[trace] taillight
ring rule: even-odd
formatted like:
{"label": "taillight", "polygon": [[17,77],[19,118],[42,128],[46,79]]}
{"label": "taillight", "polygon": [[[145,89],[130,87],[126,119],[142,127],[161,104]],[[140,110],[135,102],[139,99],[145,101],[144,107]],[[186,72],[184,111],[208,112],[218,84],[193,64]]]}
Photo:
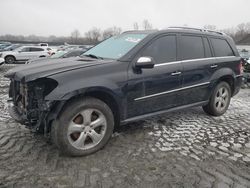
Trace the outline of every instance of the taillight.
{"label": "taillight", "polygon": [[244,70],[243,64],[244,64],[243,60],[241,60],[239,65],[239,69],[240,75],[242,75]]}

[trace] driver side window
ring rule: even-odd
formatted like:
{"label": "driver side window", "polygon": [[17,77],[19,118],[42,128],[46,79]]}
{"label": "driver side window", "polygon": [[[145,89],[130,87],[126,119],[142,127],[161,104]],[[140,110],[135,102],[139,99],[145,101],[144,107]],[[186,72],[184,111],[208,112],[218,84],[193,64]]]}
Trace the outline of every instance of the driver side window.
{"label": "driver side window", "polygon": [[169,35],[165,36],[158,38],[155,40],[145,48],[142,54],[143,58],[145,56],[149,56],[153,58],[154,59],[156,64],[157,64],[176,61],[177,57],[176,46],[176,36],[174,35]]}

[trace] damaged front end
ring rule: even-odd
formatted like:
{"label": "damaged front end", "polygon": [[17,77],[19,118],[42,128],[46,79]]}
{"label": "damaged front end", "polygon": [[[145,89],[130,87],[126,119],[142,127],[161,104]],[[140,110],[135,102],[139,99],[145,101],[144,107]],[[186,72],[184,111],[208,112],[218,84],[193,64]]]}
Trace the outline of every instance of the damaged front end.
{"label": "damaged front end", "polygon": [[9,112],[11,116],[17,121],[22,124],[26,125],[26,126],[34,131],[39,132],[43,131],[46,127],[47,121],[47,117],[49,113],[55,102],[53,101],[46,101],[45,96],[49,94],[52,90],[56,88],[58,84],[55,80],[48,78],[40,78],[26,83],[22,83],[22,81],[18,81],[13,79],[11,79],[9,94],[10,99],[9,100]]}

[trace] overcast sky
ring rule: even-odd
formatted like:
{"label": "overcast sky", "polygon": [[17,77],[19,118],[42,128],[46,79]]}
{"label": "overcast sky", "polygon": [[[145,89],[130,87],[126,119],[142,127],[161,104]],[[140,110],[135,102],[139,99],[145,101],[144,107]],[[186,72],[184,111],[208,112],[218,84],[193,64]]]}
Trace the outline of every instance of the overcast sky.
{"label": "overcast sky", "polygon": [[28,35],[33,34],[43,36],[55,35],[60,36],[69,36],[74,29],[78,29],[82,35],[91,28],[96,27],[103,29],[114,26],[120,27],[124,30],[133,29],[133,23],[137,21],[140,25],[144,19],[148,19],[152,23],[153,27],[161,29],[170,26],[181,26],[185,24],[189,26],[202,27],[208,24],[215,25],[220,29],[233,26],[243,22],[250,22],[250,0],[87,0],[1,0],[0,3],[0,35],[5,34]]}

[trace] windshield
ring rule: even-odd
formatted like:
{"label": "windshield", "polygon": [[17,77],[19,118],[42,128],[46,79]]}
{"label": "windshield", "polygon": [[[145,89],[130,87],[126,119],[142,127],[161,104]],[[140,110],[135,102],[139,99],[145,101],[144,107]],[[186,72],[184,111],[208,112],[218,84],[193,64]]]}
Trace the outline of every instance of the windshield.
{"label": "windshield", "polygon": [[145,38],[147,34],[125,34],[127,33],[112,37],[106,40],[95,46],[83,54],[84,55],[90,55],[102,58],[115,59],[117,59],[123,56],[137,44],[144,38]]}

